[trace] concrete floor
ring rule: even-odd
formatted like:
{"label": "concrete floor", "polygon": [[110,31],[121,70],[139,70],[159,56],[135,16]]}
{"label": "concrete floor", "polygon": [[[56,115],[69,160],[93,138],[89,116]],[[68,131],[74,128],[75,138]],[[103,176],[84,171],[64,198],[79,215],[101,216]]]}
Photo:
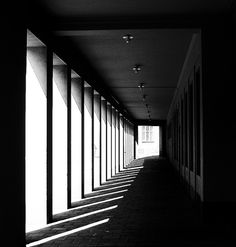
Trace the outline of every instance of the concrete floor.
{"label": "concrete floor", "polygon": [[[110,181],[89,196],[84,200],[76,205],[74,209],[62,214],[56,215],[54,220],[58,220],[58,224],[52,225],[46,228],[32,232],[27,234],[27,246],[76,247],[122,246],[126,247],[131,246],[172,246],[176,245],[185,246],[236,246],[236,233],[233,226],[214,220],[214,222],[210,222],[203,219],[200,208],[190,200],[178,178],[166,160],[158,157],[149,157],[151,158],[140,159],[132,162],[127,170],[122,172]],[[81,231],[73,233],[73,230],[90,224],[96,222],[103,223]],[[80,218],[74,218],[72,221],[60,222],[60,220],[81,216]],[[59,235],[65,232],[70,233],[68,236]],[[43,239],[48,241],[44,243],[36,242]],[[50,239],[51,235],[59,237],[55,239]],[[102,212],[96,210],[106,209]],[[108,223],[103,221],[109,219]]]}

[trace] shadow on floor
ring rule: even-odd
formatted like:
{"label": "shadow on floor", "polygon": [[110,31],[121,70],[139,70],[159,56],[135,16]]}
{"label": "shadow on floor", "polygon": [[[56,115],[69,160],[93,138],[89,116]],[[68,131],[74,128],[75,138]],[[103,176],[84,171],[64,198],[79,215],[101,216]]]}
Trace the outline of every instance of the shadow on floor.
{"label": "shadow on floor", "polygon": [[[119,174],[91,195],[88,195],[87,201],[81,202],[77,206],[78,208],[57,216],[57,220],[67,219],[69,217],[73,217],[93,211],[114,206],[119,206],[114,209],[62,224],[46,229],[43,238],[66,231],[71,230],[79,226],[104,219],[110,219],[107,223],[42,244],[39,246],[63,246],[67,247],[76,246],[80,247],[83,246],[108,246],[112,247],[119,246],[170,246],[174,245],[187,246],[235,246],[235,232],[232,226],[221,222],[206,222],[202,216],[200,208],[189,198],[175,173],[169,163],[165,159],[154,156],[149,158],[134,160],[127,169]],[[33,238],[33,235],[28,234],[28,242],[39,240],[39,236]],[[35,233],[42,235],[42,230]],[[114,194],[106,195],[113,192],[118,192]],[[99,204],[95,203],[103,202]]]}

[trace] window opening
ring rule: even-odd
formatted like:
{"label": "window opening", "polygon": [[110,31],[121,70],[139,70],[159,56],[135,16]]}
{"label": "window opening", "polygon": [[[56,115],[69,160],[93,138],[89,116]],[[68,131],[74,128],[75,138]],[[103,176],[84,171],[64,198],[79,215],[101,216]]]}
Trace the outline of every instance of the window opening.
{"label": "window opening", "polygon": [[79,201],[82,197],[82,186],[81,184],[82,176],[81,172],[82,168],[82,112],[82,90],[81,79],[76,73],[72,71],[71,74],[71,202]]}
{"label": "window opening", "polygon": [[136,158],[140,158],[155,155],[159,155],[159,126],[138,126],[138,142],[136,145]]}
{"label": "window opening", "polygon": [[65,211],[67,208],[67,146],[67,136],[68,132],[67,119],[67,67],[63,61],[53,53],[53,88],[52,93],[53,115],[53,121],[52,119],[53,127],[52,135],[53,135],[52,142],[53,140],[52,149],[52,172],[53,176],[52,180],[53,204],[53,215]]}
{"label": "window opening", "polygon": [[47,109],[47,53],[46,46],[29,31],[27,31],[27,39],[26,84],[26,102],[25,135],[26,141],[25,152],[25,200],[26,210],[25,208],[26,216],[26,232],[28,232],[45,226],[47,222],[47,175]]}

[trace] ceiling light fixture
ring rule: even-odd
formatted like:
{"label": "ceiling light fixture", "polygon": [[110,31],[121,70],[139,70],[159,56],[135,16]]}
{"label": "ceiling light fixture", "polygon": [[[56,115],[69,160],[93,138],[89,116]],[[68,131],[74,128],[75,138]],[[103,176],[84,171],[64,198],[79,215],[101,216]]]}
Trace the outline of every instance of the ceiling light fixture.
{"label": "ceiling light fixture", "polygon": [[144,87],[144,83],[140,83],[138,86],[139,89],[143,89]]}
{"label": "ceiling light fixture", "polygon": [[141,71],[141,65],[139,64],[135,64],[135,66],[133,68],[134,73],[136,73],[136,74]]}
{"label": "ceiling light fixture", "polygon": [[123,39],[127,44],[131,42],[129,41],[132,41],[134,37],[130,34],[127,34],[123,36]]}

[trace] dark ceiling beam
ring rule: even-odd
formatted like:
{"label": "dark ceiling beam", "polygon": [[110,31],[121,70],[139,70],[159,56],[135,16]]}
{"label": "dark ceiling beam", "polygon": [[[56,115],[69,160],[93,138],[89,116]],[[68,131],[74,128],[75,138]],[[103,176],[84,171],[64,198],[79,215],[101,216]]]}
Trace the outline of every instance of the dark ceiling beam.
{"label": "dark ceiling beam", "polygon": [[166,120],[153,120],[143,119],[139,119],[141,120],[136,120],[135,123],[136,126],[140,125],[143,126],[141,125],[146,126],[164,126],[166,124]]}
{"label": "dark ceiling beam", "polygon": [[110,17],[103,18],[94,16],[90,19],[71,19],[69,20],[53,18],[46,15],[43,20],[42,18],[38,19],[33,16],[28,19],[30,24],[34,26],[34,29],[43,29],[45,32],[45,29],[58,35],[73,36],[77,36],[77,31],[88,30],[116,30],[139,29],[195,29],[197,30],[203,27],[206,23],[213,22],[221,17],[228,17],[224,14],[203,14],[201,15],[170,15],[149,17],[145,16],[140,16],[125,17],[121,16],[116,18]]}

